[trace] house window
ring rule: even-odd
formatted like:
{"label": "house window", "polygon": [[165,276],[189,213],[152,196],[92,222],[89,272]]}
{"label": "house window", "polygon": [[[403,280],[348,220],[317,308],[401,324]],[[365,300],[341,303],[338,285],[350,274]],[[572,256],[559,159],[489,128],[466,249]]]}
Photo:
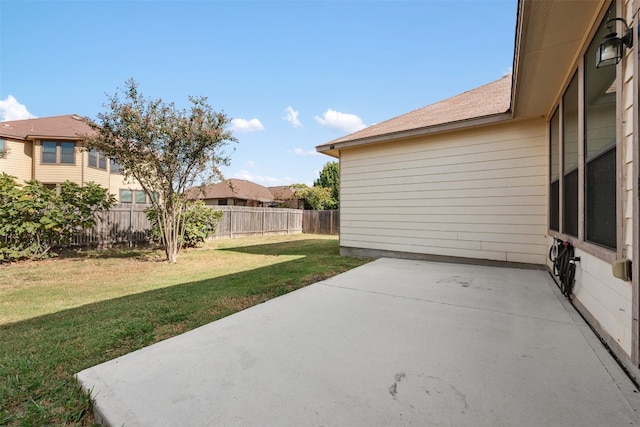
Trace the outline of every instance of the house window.
{"label": "house window", "polygon": [[564,159],[563,170],[564,183],[563,188],[563,231],[567,234],[578,237],[578,77],[577,72],[573,77],[563,97],[563,155]]}
{"label": "house window", "polygon": [[42,163],[47,164],[75,164],[75,143],[67,141],[42,141]]}
{"label": "house window", "polygon": [[145,204],[147,203],[146,194],[142,191],[137,190],[133,193],[135,193],[135,203],[140,204]]}
{"label": "house window", "polygon": [[106,170],[106,158],[103,153],[95,149],[91,149],[88,154],[88,166]]}
{"label": "house window", "polygon": [[141,190],[137,190],[121,189],[120,192],[120,203],[130,203],[143,204],[147,204],[147,200],[145,192]]}
{"label": "house window", "polygon": [[0,138],[0,158],[4,158],[7,152],[7,147],[6,140]]}
{"label": "house window", "polygon": [[52,190],[58,195],[60,194],[61,186],[61,184],[57,183],[43,183],[43,186],[48,189],[51,190]]}
{"label": "house window", "polygon": [[132,190],[125,189],[121,189],[120,192],[120,202],[123,203],[132,203]]}
{"label": "house window", "polygon": [[559,113],[558,108],[553,115],[550,124],[550,201],[549,205],[550,209],[549,222],[550,220],[550,229],[556,231],[560,231],[559,224],[559,208],[560,198],[559,186],[560,182],[559,165],[560,144],[559,125]]}
{"label": "house window", "polygon": [[120,164],[114,160],[112,159],[110,159],[110,173],[113,174],[120,174],[122,173],[122,169]]}
{"label": "house window", "polygon": [[227,199],[219,199],[218,201],[218,205],[226,205],[228,204]]}
{"label": "house window", "polygon": [[[595,58],[599,43],[609,31],[604,21],[600,26],[585,54],[584,61],[584,91],[585,139],[584,143],[585,163],[585,181],[584,200],[585,218],[585,240],[614,250],[617,246],[616,207],[616,181],[616,66],[597,68]],[[610,8],[606,20],[615,9]]]}
{"label": "house window", "polygon": [[[550,147],[550,211],[549,228],[611,250],[617,249],[617,192],[618,186],[616,153],[617,135],[616,66],[596,68],[596,51],[600,42],[608,32],[607,21],[613,17],[616,6],[613,1],[582,59],[582,65],[574,75],[566,89],[559,107],[550,119],[549,143]],[[581,97],[579,83],[583,83]],[[583,129],[579,129],[579,123],[584,123]]]}

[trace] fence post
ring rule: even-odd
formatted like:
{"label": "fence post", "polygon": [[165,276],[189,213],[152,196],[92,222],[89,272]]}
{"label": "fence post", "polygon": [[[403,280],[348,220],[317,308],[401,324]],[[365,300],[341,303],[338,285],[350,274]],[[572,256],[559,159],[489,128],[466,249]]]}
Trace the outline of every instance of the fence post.
{"label": "fence post", "polygon": [[129,247],[130,249],[133,245],[133,204],[132,202],[130,206],[129,217]]}
{"label": "fence post", "polygon": [[233,238],[233,228],[232,215],[233,210],[232,206],[229,210],[229,234],[230,238]]}
{"label": "fence post", "polygon": [[262,210],[262,233],[263,237],[265,235],[266,221],[266,209],[263,205]]}

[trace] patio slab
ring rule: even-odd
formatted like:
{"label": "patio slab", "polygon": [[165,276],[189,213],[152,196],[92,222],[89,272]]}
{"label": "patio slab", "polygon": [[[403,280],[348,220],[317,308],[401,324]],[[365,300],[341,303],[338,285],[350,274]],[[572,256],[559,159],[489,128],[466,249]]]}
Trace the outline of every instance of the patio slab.
{"label": "patio slab", "polygon": [[93,394],[97,419],[108,426],[200,426],[204,425],[319,426],[367,426],[410,425],[449,426],[612,426],[639,425],[640,394],[574,309],[562,297],[547,272],[392,259],[379,260],[251,308],[176,337],[80,372],[77,376],[82,386]]}

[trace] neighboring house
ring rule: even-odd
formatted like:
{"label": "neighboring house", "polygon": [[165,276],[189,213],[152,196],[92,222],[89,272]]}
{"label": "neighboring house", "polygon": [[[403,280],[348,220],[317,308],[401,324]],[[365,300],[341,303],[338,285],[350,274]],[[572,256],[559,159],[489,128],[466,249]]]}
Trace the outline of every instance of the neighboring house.
{"label": "neighboring house", "polygon": [[69,180],[81,185],[87,182],[94,182],[109,190],[122,203],[146,203],[148,200],[139,185],[124,180],[118,164],[111,161],[98,151],[84,151],[81,135],[92,134],[92,130],[77,114],[60,116],[0,122],[0,159],[0,171],[16,177],[19,181],[37,180],[50,188],[56,188],[65,181]]}
{"label": "neighboring house", "polygon": [[[640,258],[639,159],[638,128],[640,115],[638,49],[638,15],[640,0],[595,1],[519,0],[513,73],[487,85],[372,126],[317,147],[318,151],[340,159],[340,253],[347,255],[388,256],[501,265],[548,266],[548,252],[555,236],[573,244],[580,259],[577,263],[573,303],[637,379],[640,359],[639,300]],[[633,48],[626,47],[618,65],[596,67],[596,51],[609,32],[607,21],[620,17],[632,26]],[[630,262],[633,279],[614,277],[612,265],[627,267]],[[612,21],[620,38],[625,32],[623,21]]]}
{"label": "neighboring house", "polygon": [[194,187],[187,190],[187,197],[192,200],[202,200],[208,205],[230,205],[239,206],[262,207],[274,206],[277,202],[273,195],[268,188],[246,180],[238,179],[229,179],[219,183],[206,185],[201,187]]}
{"label": "neighboring house", "polygon": [[295,190],[290,186],[276,186],[272,187],[267,187],[272,194],[276,202],[275,206],[288,208],[295,209],[304,209],[304,199],[301,199],[295,195]]}

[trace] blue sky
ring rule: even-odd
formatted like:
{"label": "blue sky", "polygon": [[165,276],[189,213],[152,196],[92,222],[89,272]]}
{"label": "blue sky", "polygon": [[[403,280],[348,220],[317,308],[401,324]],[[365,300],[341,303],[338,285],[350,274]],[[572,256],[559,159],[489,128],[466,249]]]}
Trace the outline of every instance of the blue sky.
{"label": "blue sky", "polygon": [[92,117],[105,109],[106,94],[114,94],[130,78],[134,78],[145,96],[175,103],[178,108],[187,108],[189,95],[206,96],[211,107],[234,118],[234,134],[238,139],[230,166],[222,169],[226,178],[244,178],[268,186],[304,183],[311,185],[324,164],[335,159],[315,153],[315,147],[349,133],[490,82],[510,72],[513,60],[517,0],[327,1],[60,1],[0,0],[0,120],[75,114]]}

